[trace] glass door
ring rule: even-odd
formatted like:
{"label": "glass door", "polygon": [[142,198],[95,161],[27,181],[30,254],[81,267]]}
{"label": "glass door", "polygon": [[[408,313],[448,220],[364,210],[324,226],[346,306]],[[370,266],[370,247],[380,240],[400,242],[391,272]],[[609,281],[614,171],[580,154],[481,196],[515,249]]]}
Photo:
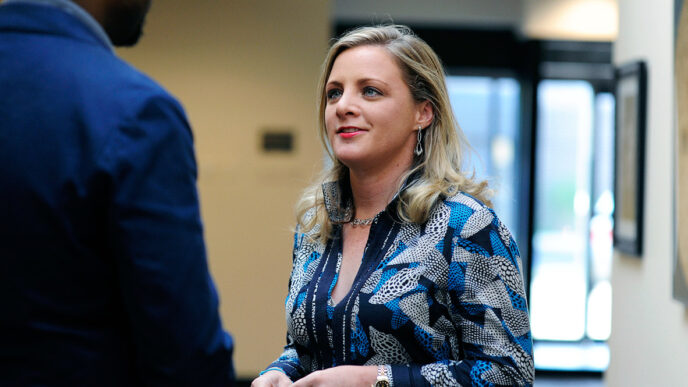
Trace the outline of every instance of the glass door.
{"label": "glass door", "polygon": [[609,337],[611,324],[611,288],[609,280],[612,254],[611,236],[613,141],[613,115],[614,97],[608,93],[596,93],[590,82],[579,80],[542,80],[538,87],[538,110],[535,177],[534,230],[532,237],[532,269],[530,306],[533,337],[536,343],[536,367],[543,369],[605,370],[609,360],[608,350],[604,342]]}

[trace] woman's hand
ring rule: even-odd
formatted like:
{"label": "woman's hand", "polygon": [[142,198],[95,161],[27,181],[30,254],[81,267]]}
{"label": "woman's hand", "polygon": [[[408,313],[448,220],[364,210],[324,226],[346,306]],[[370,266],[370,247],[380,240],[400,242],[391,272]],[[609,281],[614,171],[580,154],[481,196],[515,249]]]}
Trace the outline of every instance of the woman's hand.
{"label": "woman's hand", "polygon": [[292,381],[282,372],[273,370],[265,373],[252,381],[251,387],[281,387],[288,386],[292,385]]}
{"label": "woman's hand", "polygon": [[305,387],[309,386],[328,387],[333,387],[362,386],[369,387],[376,382],[377,374],[377,366],[339,366],[323,370],[313,372],[293,384],[293,387]]}

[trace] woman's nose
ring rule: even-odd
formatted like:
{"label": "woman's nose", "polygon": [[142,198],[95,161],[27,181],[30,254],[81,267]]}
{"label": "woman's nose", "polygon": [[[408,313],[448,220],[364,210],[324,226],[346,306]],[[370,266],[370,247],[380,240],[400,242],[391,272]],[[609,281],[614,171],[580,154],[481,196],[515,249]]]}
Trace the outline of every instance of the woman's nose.
{"label": "woman's nose", "polygon": [[339,117],[358,115],[359,109],[358,104],[355,97],[352,93],[343,92],[343,93],[337,102],[336,112]]}

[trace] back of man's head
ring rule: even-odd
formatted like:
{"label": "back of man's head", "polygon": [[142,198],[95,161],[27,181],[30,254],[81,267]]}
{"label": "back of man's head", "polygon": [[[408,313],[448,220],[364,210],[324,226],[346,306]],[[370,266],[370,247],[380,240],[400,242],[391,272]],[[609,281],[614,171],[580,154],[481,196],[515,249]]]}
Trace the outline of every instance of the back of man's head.
{"label": "back of man's head", "polygon": [[103,28],[115,46],[132,46],[137,43],[143,32],[143,27],[146,15],[151,5],[151,0],[73,0],[93,16]]}

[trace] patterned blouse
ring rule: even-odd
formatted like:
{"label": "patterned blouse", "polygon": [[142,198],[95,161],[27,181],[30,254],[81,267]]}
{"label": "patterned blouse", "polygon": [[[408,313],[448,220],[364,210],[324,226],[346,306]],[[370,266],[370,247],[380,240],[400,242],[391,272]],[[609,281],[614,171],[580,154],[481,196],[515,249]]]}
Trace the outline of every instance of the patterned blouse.
{"label": "patterned blouse", "polygon": [[[438,203],[426,224],[403,223],[394,217],[395,201],[377,216],[371,228],[360,268],[348,294],[337,304],[332,303],[331,294],[337,280],[342,258],[341,226],[335,226],[333,237],[323,244],[298,231],[295,235],[293,265],[286,302],[287,344],[281,356],[267,368],[281,369],[294,381],[313,371],[341,365],[385,365],[392,384],[399,386],[453,386],[532,385],[534,374],[532,343],[519,254],[513,237],[491,209],[467,194],[459,193]],[[350,198],[340,207],[339,183],[327,183],[322,187],[331,219],[350,218]],[[342,216],[341,207],[348,209]]]}

